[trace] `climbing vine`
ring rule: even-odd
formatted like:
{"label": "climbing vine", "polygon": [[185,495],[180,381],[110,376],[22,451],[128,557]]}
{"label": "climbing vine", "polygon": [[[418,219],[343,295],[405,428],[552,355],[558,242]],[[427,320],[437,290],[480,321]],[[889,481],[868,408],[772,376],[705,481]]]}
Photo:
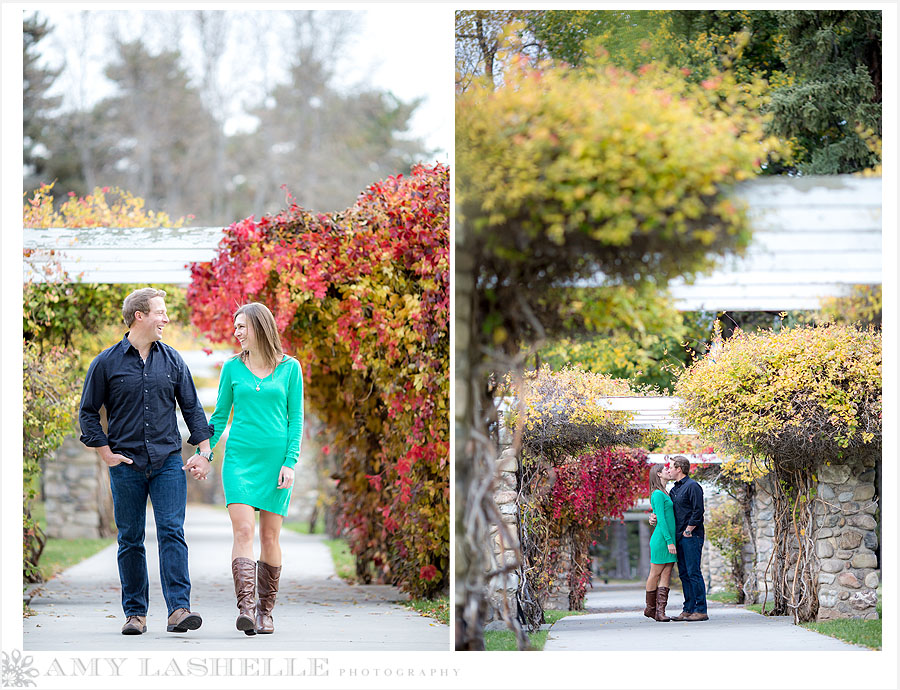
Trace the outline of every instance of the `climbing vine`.
{"label": "climbing vine", "polygon": [[336,439],[322,450],[338,459],[336,473],[341,524],[357,560],[357,573],[365,580],[373,568],[377,577],[417,596],[432,596],[449,584],[449,171],[447,166],[415,166],[409,176],[399,175],[373,184],[361,194],[353,207],[337,214],[311,214],[294,203],[278,214],[246,219],[228,227],[214,262],[194,265],[188,296],[194,324],[216,341],[232,341],[232,314],[238,304],[260,300],[272,309],[285,346],[303,365],[307,403]]}
{"label": "climbing vine", "polygon": [[817,467],[880,452],[882,419],[881,334],[876,329],[832,324],[816,327],[804,326],[782,331],[736,332],[713,357],[703,358],[686,370],[676,385],[676,393],[685,400],[676,412],[693,429],[716,441],[716,446],[739,456],[753,458],[753,462],[726,468],[736,481],[765,475],[773,493],[775,544],[766,572],[774,581],[773,615],[792,614],[796,623],[814,620],[818,610],[816,587],[818,562],[815,552],[816,506],[824,507],[815,491]]}

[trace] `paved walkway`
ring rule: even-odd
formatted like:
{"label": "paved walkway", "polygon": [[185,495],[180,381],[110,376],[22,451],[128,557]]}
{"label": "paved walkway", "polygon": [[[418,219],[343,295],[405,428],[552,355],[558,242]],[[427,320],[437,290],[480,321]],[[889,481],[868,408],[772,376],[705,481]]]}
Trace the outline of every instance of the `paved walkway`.
{"label": "paved walkway", "polygon": [[[739,606],[709,602],[709,621],[659,623],[643,616],[644,600],[643,588],[639,586],[603,585],[587,590],[586,609],[599,612],[562,618],[550,628],[544,651],[630,651],[652,649],[663,651],[868,651],[865,647],[857,646],[813,632],[793,624],[790,617],[769,617],[760,615]],[[679,590],[672,590],[666,612],[672,617],[681,611],[683,598]]]}
{"label": "paved walkway", "polygon": [[227,513],[208,506],[189,505],[185,525],[192,585],[192,609],[204,617],[201,629],[183,634],[166,633],[166,609],[161,590],[153,513],[148,510],[146,547],[150,584],[150,609],[147,622],[148,632],[138,636],[124,636],[119,632],[123,623],[115,544],[39,586],[29,605],[37,614],[24,620],[24,650],[80,650],[143,651],[239,650],[249,652],[324,650],[335,651],[426,650],[443,651],[450,650],[450,628],[396,603],[405,597],[396,588],[387,586],[349,586],[335,575],[330,552],[320,535],[304,535],[282,530],[283,572],[274,617],[277,631],[271,635],[246,636],[233,627],[237,613],[230,567],[231,531]]}

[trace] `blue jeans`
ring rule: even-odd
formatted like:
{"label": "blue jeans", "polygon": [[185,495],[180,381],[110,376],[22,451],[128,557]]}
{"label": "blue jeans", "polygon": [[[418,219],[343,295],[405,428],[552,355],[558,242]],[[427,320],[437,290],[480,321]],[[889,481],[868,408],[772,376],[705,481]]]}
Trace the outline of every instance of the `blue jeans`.
{"label": "blue jeans", "polygon": [[187,482],[180,451],[169,456],[158,470],[145,469],[139,471],[125,464],[109,467],[115,519],[118,530],[118,566],[122,592],[122,603],[125,616],[137,615],[145,616],[148,610],[149,584],[144,545],[147,497],[151,500],[156,524],[161,584],[169,615],[178,608],[190,608],[190,582],[188,568],[188,550],[183,530],[187,492]]}
{"label": "blue jeans", "polygon": [[706,589],[701,570],[701,559],[704,536],[703,532],[695,531],[691,537],[685,538],[680,534],[676,534],[676,546],[679,577],[682,583],[684,598],[683,611],[687,613],[707,613]]}

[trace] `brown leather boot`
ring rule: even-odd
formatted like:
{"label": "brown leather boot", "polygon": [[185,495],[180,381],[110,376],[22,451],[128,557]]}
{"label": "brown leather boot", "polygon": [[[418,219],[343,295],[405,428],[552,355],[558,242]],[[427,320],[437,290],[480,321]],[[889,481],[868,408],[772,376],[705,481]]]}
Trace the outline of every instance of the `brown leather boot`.
{"label": "brown leather boot", "polygon": [[272,612],[274,608],[281,570],[281,566],[272,566],[261,561],[257,561],[257,584],[258,598],[256,606],[256,633],[261,634],[270,634],[274,632],[274,626]]}
{"label": "brown leather boot", "polygon": [[253,559],[244,557],[237,557],[232,562],[232,570],[239,614],[236,621],[236,628],[248,635],[255,635],[254,607],[255,599],[256,563]]}
{"label": "brown leather boot", "polygon": [[644,616],[655,619],[657,596],[657,589],[650,591],[645,591],[646,599],[646,606],[644,610]]}
{"label": "brown leather boot", "polygon": [[669,593],[669,588],[665,587],[659,587],[657,591],[655,613],[655,620],[659,622],[669,622],[671,619],[665,615],[665,610]]}

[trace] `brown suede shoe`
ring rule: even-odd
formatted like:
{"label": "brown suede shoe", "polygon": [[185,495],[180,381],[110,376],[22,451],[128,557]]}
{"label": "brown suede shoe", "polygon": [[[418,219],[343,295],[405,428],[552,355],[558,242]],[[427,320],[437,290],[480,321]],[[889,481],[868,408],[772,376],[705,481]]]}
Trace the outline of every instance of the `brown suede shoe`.
{"label": "brown suede shoe", "polygon": [[202,619],[199,614],[191,612],[185,608],[179,608],[172,612],[167,621],[167,631],[181,633],[197,629],[202,625]]}
{"label": "brown suede shoe", "polygon": [[649,618],[655,618],[656,606],[657,590],[655,589],[651,591],[645,591],[646,605],[643,615]]}
{"label": "brown suede shoe", "polygon": [[690,621],[705,621],[709,620],[708,614],[696,612],[689,615],[685,620]]}
{"label": "brown suede shoe", "polygon": [[685,621],[689,620],[689,617],[694,614],[691,612],[682,611],[678,616],[670,618],[671,621]]}
{"label": "brown suede shoe", "polygon": [[122,628],[121,633],[124,635],[139,635],[147,631],[146,622],[146,617],[133,615],[134,616],[128,616],[126,621]]}

